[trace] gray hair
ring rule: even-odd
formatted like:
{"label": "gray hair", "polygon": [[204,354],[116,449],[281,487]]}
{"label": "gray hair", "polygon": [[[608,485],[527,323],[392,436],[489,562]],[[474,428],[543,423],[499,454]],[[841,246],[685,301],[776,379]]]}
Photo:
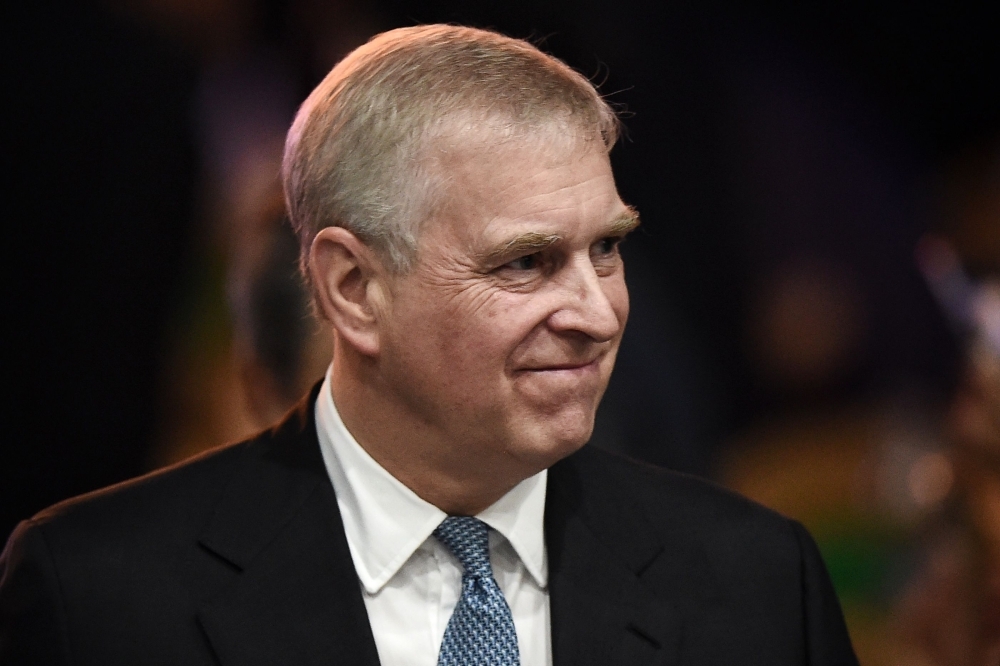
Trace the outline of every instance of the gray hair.
{"label": "gray hair", "polygon": [[327,226],[343,226],[372,248],[393,272],[408,271],[416,254],[418,226],[441,204],[447,183],[435,173],[427,156],[429,142],[453,129],[456,119],[497,130],[502,137],[520,137],[541,132],[574,141],[599,139],[608,151],[618,139],[619,118],[585,77],[528,43],[484,30],[448,25],[428,25],[393,30],[378,35],[343,59],[304,101],[286,139],[282,175],[288,214],[300,241],[300,263],[308,281],[308,252],[317,232]]}

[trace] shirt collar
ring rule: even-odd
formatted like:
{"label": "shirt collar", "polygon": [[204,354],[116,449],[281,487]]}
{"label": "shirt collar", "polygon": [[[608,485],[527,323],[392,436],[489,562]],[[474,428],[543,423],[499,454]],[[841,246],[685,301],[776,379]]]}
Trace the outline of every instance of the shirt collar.
{"label": "shirt collar", "polygon": [[[323,458],[337,498],[351,555],[362,585],[369,594],[375,594],[390,580],[444,519],[447,514],[421,498],[387,471],[365,451],[346,428],[333,401],[330,366],[316,402],[316,424]],[[536,583],[543,588],[547,585],[547,565],[543,528],[547,470],[522,481],[477,517],[506,538]]]}
{"label": "shirt collar", "polygon": [[543,527],[545,502],[547,483],[547,470],[543,470],[518,484],[492,505],[476,516],[506,538],[538,586],[544,589],[547,585],[547,575],[548,569]]}

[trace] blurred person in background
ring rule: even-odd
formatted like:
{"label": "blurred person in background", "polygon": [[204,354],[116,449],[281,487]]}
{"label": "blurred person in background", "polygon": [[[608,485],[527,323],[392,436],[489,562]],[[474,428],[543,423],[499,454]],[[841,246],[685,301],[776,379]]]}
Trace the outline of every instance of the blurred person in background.
{"label": "blurred person in background", "polygon": [[233,311],[236,354],[241,364],[239,369],[249,411],[261,429],[277,421],[324,372],[329,363],[332,344],[329,332],[316,321],[311,310],[310,296],[295,268],[298,256],[298,242],[283,212],[266,240],[263,254],[252,264],[245,267],[231,282],[230,295]]}
{"label": "blurred person in background", "polygon": [[961,379],[950,403],[943,433],[947,446],[921,475],[912,475],[911,485],[918,492],[937,479],[946,500],[925,525],[919,564],[898,605],[898,630],[907,649],[908,663],[942,666],[990,666],[1000,662],[1000,141],[986,143],[954,165],[947,181],[938,234],[924,239],[918,249],[918,260],[931,288],[965,350]]}
{"label": "blurred person in background", "polygon": [[1000,281],[985,282],[980,293],[991,317],[992,340],[978,339],[970,346],[966,369],[952,404],[948,424],[949,456],[936,461],[952,484],[949,502],[926,530],[920,565],[899,604],[899,630],[908,646],[909,663],[939,666],[992,666],[1000,661],[1000,344]]}
{"label": "blurred person in background", "polygon": [[[203,163],[200,223],[186,268],[183,294],[172,321],[170,346],[165,353],[158,429],[145,463],[152,469],[177,462],[225,442],[252,436],[290,408],[304,391],[321,376],[330,356],[325,334],[302,305],[309,298],[297,281],[295,263],[287,257],[287,222],[284,217],[279,174],[284,136],[299,102],[338,60],[377,31],[383,23],[379,6],[352,2],[241,0],[190,4],[148,0],[131,8],[200,55],[201,71],[192,108]],[[292,299],[279,305],[269,292],[276,290]]]}

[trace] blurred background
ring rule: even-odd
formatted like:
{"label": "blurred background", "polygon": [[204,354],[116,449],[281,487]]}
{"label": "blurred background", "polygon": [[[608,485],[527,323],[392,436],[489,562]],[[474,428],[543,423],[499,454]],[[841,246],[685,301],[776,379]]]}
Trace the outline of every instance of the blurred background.
{"label": "blurred background", "polygon": [[249,435],[275,420],[321,376],[329,359],[329,338],[313,320],[295,271],[296,243],[284,219],[277,172],[284,135],[298,104],[339,58],[377,32],[398,26],[445,21],[492,28],[531,40],[590,76],[623,114],[628,134],[612,155],[623,199],[639,208],[644,224],[624,248],[633,307],[616,371],[599,416],[593,444],[715,480],[803,522],[817,539],[838,590],[862,665],[1000,665],[1000,26],[982,3],[788,2],[542,0],[471,3],[448,0],[113,0],[73,3],[38,0],[9,10],[7,77],[8,269],[8,434],[0,449],[0,532],[55,501],[142,473]]}

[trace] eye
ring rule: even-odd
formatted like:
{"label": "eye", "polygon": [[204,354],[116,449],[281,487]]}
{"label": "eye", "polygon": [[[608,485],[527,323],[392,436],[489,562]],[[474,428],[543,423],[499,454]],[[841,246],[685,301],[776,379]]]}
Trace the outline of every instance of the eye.
{"label": "eye", "polygon": [[534,253],[520,257],[503,265],[503,268],[508,268],[520,271],[527,271],[535,269],[539,267],[541,263],[541,259],[538,253]]}
{"label": "eye", "polygon": [[619,246],[623,239],[622,237],[608,237],[597,242],[594,246],[593,250],[594,254],[601,256],[613,254],[617,252]]}

